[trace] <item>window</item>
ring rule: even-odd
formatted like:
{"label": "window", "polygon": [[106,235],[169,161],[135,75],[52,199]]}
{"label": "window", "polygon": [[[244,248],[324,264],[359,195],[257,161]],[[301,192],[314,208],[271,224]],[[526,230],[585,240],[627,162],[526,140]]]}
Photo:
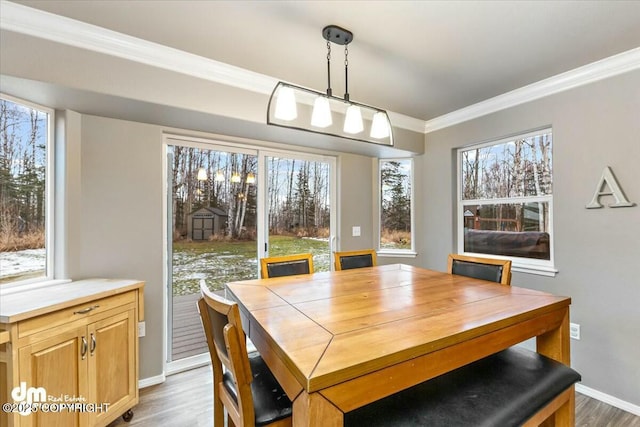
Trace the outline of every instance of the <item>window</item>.
{"label": "window", "polygon": [[552,191],[553,176],[552,171],[552,129],[547,129],[458,150],[459,189],[458,202],[458,247],[460,252],[512,258],[515,270],[553,274]]}
{"label": "window", "polygon": [[391,159],[387,160],[380,160],[379,164],[380,178],[380,201],[379,248],[381,252],[413,253],[413,198],[412,174],[413,164],[412,159]]}
{"label": "window", "polygon": [[51,128],[52,110],[2,95],[0,99],[0,286],[12,283],[29,281],[33,282],[53,278],[51,249],[53,246],[51,237],[52,225],[52,201],[50,195],[52,187],[52,172],[51,161],[52,145]]}

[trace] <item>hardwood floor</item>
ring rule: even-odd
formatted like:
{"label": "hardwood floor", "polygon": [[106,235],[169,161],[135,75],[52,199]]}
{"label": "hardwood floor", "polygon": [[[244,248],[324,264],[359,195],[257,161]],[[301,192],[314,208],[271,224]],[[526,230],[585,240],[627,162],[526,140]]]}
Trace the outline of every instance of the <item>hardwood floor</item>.
{"label": "hardwood floor", "polygon": [[[212,426],[212,378],[210,366],[206,366],[170,376],[161,384],[145,388],[140,391],[140,404],[134,408],[134,416],[130,423],[126,423],[120,418],[108,427],[143,426],[174,426],[179,427]],[[634,415],[599,401],[577,393],[576,398],[576,427],[640,427],[640,417]]]}

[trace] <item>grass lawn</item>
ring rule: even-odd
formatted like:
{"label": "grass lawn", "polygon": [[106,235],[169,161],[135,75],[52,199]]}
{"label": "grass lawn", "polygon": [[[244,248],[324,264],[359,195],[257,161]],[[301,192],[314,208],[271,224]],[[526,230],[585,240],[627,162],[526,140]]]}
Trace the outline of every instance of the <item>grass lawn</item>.
{"label": "grass lawn", "polygon": [[[225,283],[232,281],[257,278],[259,266],[256,254],[257,250],[255,241],[207,241],[203,242],[173,242],[173,295],[185,295],[199,292],[199,280],[204,278],[211,290],[219,290],[224,288]],[[270,256],[276,256],[309,252],[313,254],[314,271],[329,271],[331,258],[327,239],[303,238],[292,236],[270,236]]]}

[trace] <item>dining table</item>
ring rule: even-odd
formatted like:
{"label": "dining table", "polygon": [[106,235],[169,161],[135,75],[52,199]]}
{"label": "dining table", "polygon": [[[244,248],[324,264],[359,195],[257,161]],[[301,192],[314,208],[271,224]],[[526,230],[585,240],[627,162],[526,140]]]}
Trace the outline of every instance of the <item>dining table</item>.
{"label": "dining table", "polygon": [[[292,402],[293,426],[342,426],[345,413],[535,337],[536,351],[565,364],[570,365],[569,320],[570,298],[527,288],[505,285],[403,264],[391,264],[357,269],[273,278],[229,282],[226,287],[227,297],[238,302],[244,330]],[[573,425],[575,397],[556,414],[556,425]]]}

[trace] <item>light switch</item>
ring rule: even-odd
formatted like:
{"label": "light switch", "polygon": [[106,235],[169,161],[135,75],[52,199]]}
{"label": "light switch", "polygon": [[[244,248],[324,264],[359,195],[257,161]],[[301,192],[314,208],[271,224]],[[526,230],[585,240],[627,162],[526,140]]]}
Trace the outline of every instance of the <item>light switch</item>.
{"label": "light switch", "polygon": [[353,226],[352,229],[352,237],[357,237],[361,236],[361,230],[360,226]]}

